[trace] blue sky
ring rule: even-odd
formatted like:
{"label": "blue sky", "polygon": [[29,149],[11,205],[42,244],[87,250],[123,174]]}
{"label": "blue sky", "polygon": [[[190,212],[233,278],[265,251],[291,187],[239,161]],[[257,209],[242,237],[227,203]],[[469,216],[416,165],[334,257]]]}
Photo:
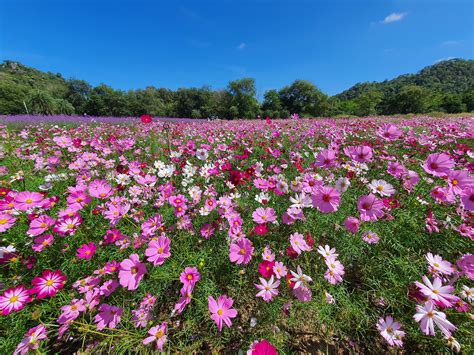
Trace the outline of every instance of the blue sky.
{"label": "blue sky", "polygon": [[70,0],[0,0],[0,60],[11,59],[42,70],[62,73],[66,77],[84,79],[95,85],[102,82],[120,90],[143,88],[150,85],[175,89],[181,87],[199,87],[206,84],[214,88],[224,88],[230,80],[250,76],[256,79],[259,98],[268,88],[281,88],[296,79],[308,79],[329,95],[336,94],[358,82],[389,79],[401,74],[414,72],[439,60],[454,57],[474,59],[474,2],[470,0],[373,0],[328,0],[324,1],[276,0],[232,1],[220,0],[168,1]]}

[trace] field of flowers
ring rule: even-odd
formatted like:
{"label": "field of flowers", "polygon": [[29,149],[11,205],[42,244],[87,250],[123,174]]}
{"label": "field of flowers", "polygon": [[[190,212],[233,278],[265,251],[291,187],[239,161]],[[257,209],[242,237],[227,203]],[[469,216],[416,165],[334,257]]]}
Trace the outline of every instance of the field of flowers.
{"label": "field of flowers", "polygon": [[474,352],[472,305],[474,301],[474,118],[415,118],[411,119],[371,118],[352,120],[279,120],[196,122],[153,122],[148,119],[73,123],[42,122],[37,116],[36,122],[1,125],[0,166],[0,353],[57,352],[113,353],[166,351],[175,352],[273,354],[277,353],[354,351],[386,353],[390,349],[412,352]]}

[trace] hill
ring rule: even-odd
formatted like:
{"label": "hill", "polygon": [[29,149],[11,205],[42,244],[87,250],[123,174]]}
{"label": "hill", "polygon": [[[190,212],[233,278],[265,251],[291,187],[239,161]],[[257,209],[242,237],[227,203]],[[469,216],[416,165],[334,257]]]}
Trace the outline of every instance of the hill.
{"label": "hill", "polygon": [[357,98],[362,94],[372,91],[378,91],[386,95],[390,95],[399,91],[403,86],[413,85],[425,88],[435,92],[449,94],[457,94],[470,91],[474,91],[474,60],[453,59],[442,61],[433,65],[425,67],[419,72],[415,74],[407,74],[399,76],[397,78],[380,82],[369,82],[359,83],[339,94],[335,96],[341,100],[351,100]]}

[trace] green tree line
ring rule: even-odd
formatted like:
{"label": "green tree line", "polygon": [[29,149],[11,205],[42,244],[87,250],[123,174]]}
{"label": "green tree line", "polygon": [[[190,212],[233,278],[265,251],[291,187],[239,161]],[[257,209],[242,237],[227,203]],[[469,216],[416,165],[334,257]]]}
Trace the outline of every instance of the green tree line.
{"label": "green tree line", "polygon": [[304,80],[297,80],[279,90],[269,90],[265,92],[262,101],[257,101],[255,79],[249,78],[231,81],[225,89],[213,90],[209,87],[195,88],[181,88],[175,91],[164,88],[148,87],[144,89],[124,91],[114,89],[104,84],[94,87],[85,81],[76,79],[65,79],[59,74],[45,73],[12,61],[6,61],[0,67],[0,114],[85,114],[95,116],[139,116],[143,114],[149,114],[153,116],[204,118],[215,117],[231,119],[264,117],[287,118],[294,112],[304,117],[351,115],[356,116],[402,114],[412,113],[418,114],[436,111],[451,113],[474,111],[474,60],[449,60],[426,68],[417,74],[405,75],[392,80],[379,83],[366,83],[358,84],[343,93],[333,96],[326,95],[311,82]]}

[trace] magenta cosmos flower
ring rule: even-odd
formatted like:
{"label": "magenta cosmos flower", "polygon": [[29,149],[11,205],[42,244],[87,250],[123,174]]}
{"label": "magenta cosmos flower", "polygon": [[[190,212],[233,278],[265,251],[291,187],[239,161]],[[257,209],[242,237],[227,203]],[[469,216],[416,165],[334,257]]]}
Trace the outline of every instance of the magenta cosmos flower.
{"label": "magenta cosmos flower", "polygon": [[145,264],[140,262],[138,254],[131,254],[129,258],[124,260],[120,263],[119,280],[121,285],[129,290],[134,290],[138,288],[140,282],[146,273],[147,271]]}
{"label": "magenta cosmos flower", "polygon": [[8,315],[13,311],[17,312],[23,309],[26,303],[33,301],[30,295],[30,291],[23,286],[24,285],[20,285],[15,287],[8,289],[0,296],[0,311],[2,315]]}
{"label": "magenta cosmos flower", "polygon": [[233,300],[225,295],[220,295],[217,301],[211,296],[208,297],[208,307],[211,314],[211,319],[213,319],[218,327],[219,331],[221,331],[223,326],[223,321],[226,326],[230,328],[232,324],[231,318],[235,318],[237,315],[237,311],[232,308]]}
{"label": "magenta cosmos flower", "polygon": [[53,244],[54,240],[54,236],[50,234],[45,234],[47,235],[40,236],[34,239],[34,244],[31,248],[36,252],[41,252],[47,247]]}
{"label": "magenta cosmos flower", "polygon": [[327,149],[323,149],[317,154],[316,159],[315,166],[323,168],[330,168],[334,166],[336,161],[337,156],[335,152],[333,150]]}
{"label": "magenta cosmos flower", "polygon": [[360,224],[360,222],[357,218],[350,216],[345,220],[344,224],[348,231],[349,231],[354,234],[358,232]]}
{"label": "magenta cosmos flower", "polygon": [[248,264],[251,260],[254,249],[250,240],[246,238],[243,238],[234,243],[230,244],[229,251],[229,255],[230,261],[240,265],[241,264]]}
{"label": "magenta cosmos flower", "polygon": [[351,146],[344,148],[344,153],[353,160],[361,163],[370,162],[373,156],[373,152],[371,147],[365,146]]}
{"label": "magenta cosmos flower", "polygon": [[195,267],[186,267],[184,271],[180,274],[180,280],[183,285],[184,288],[194,288],[195,284],[200,280],[200,273],[199,273],[197,268]]}
{"label": "magenta cosmos flower", "polygon": [[274,222],[277,218],[277,217],[273,208],[265,208],[259,207],[254,211],[252,216],[255,223],[262,224]]}
{"label": "magenta cosmos flower", "polygon": [[38,349],[41,341],[47,338],[46,332],[46,328],[41,324],[32,328],[26,333],[24,338],[17,346],[14,352],[14,355],[19,354],[24,355],[30,350],[34,350]]}
{"label": "magenta cosmos flower", "polygon": [[389,123],[382,125],[379,129],[377,134],[385,140],[392,141],[399,139],[402,136],[403,132],[396,126],[390,123]]}
{"label": "magenta cosmos flower", "polygon": [[[254,342],[250,350],[251,355],[277,355],[277,351],[275,347],[269,342],[265,339],[264,339],[259,342]],[[249,353],[248,351],[247,354]]]}
{"label": "magenta cosmos flower", "polygon": [[465,210],[469,211],[474,212],[474,187],[470,187],[463,190],[462,189],[461,196],[461,202]]}
{"label": "magenta cosmos flower", "polygon": [[0,233],[3,232],[4,232],[11,228],[14,224],[16,220],[16,218],[15,218],[9,214],[4,213],[0,213]]}
{"label": "magenta cosmos flower", "polygon": [[90,196],[95,197],[101,199],[106,199],[111,196],[113,195],[113,190],[111,186],[109,185],[107,181],[103,180],[94,180],[94,181],[90,183],[88,188]]}
{"label": "magenta cosmos flower", "polygon": [[28,229],[27,234],[30,236],[37,236],[45,232],[47,229],[55,224],[56,220],[46,215],[42,215],[37,218],[31,221],[29,231]]}
{"label": "magenta cosmos flower", "polygon": [[163,347],[166,342],[167,338],[166,333],[167,335],[167,323],[163,322],[161,325],[155,326],[151,328],[148,332],[150,336],[146,338],[143,340],[143,344],[147,345],[153,342],[156,342],[156,346],[158,350],[162,351]]}
{"label": "magenta cosmos flower", "polygon": [[426,172],[435,176],[447,176],[455,164],[454,160],[446,153],[435,153],[428,155],[427,159],[423,165],[423,168]]}
{"label": "magenta cosmos flower", "polygon": [[15,196],[13,204],[14,204],[14,208],[20,210],[25,211],[32,208],[41,206],[41,204],[44,198],[42,194],[37,192],[24,191],[19,193]]}
{"label": "magenta cosmos flower", "polygon": [[378,198],[374,194],[370,194],[365,196],[361,196],[358,200],[358,208],[360,215],[361,220],[366,221],[375,221],[384,215],[383,208],[383,201]]}
{"label": "magenta cosmos flower", "polygon": [[37,294],[37,299],[41,299],[47,297],[52,297],[56,295],[58,291],[64,287],[67,277],[59,270],[54,271],[48,270],[44,270],[40,276],[33,278],[32,283],[33,287],[31,290],[31,294]]}
{"label": "magenta cosmos flower", "polygon": [[91,242],[87,244],[83,244],[79,249],[78,247],[76,257],[83,259],[91,259],[95,253],[97,248],[95,244],[92,242]]}
{"label": "magenta cosmos flower", "polygon": [[465,254],[458,260],[456,264],[461,270],[461,275],[466,275],[469,279],[474,280],[474,254]]}
{"label": "magenta cosmos flower", "polygon": [[171,256],[170,249],[171,240],[165,236],[161,236],[157,239],[152,241],[148,244],[148,248],[145,251],[145,255],[147,256],[147,260],[155,266],[163,264],[167,258]]}
{"label": "magenta cosmos flower", "polygon": [[334,188],[330,187],[318,187],[312,197],[313,206],[323,213],[329,213],[337,211],[340,203],[340,195],[339,191]]}
{"label": "magenta cosmos flower", "polygon": [[101,304],[99,308],[99,312],[94,318],[98,330],[101,330],[107,327],[111,329],[115,328],[120,321],[122,313],[123,313],[123,309],[118,307],[106,304]]}

